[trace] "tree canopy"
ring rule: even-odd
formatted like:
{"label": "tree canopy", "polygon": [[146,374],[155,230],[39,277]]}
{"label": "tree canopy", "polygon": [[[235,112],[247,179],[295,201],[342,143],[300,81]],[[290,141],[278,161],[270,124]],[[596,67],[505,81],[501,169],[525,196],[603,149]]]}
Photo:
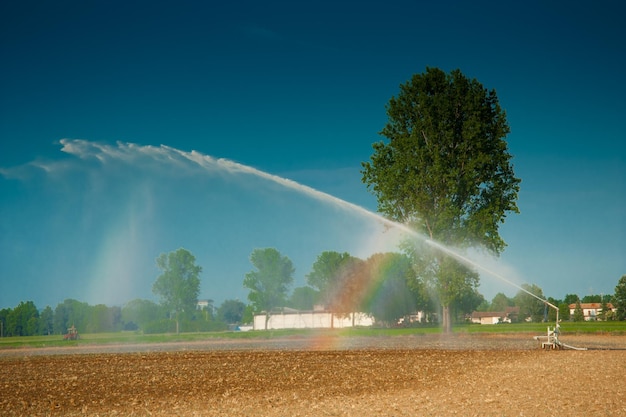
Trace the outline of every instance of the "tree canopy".
{"label": "tree canopy", "polygon": [[242,301],[233,299],[229,299],[224,301],[218,309],[217,314],[218,319],[226,323],[231,325],[236,324],[240,324],[242,321],[243,314],[245,310],[245,305]]}
{"label": "tree canopy", "polygon": [[377,321],[390,325],[396,324],[398,320],[413,313],[417,310],[420,297],[418,293],[418,287],[411,284],[415,281],[414,271],[411,265],[410,258],[405,255],[397,253],[379,253],[371,256],[367,261],[370,277],[369,287],[373,287],[365,300],[365,310],[373,315]]}
{"label": "tree canopy", "polygon": [[298,287],[294,289],[288,301],[288,306],[295,309],[304,310],[313,310],[315,305],[318,301],[319,297],[319,292],[309,286],[304,286],[302,287]]}
{"label": "tree canopy", "polygon": [[122,320],[129,331],[130,330],[140,328],[144,329],[150,322],[156,321],[165,316],[163,313],[164,308],[153,302],[154,301],[139,299],[135,299],[128,302],[122,309]]}
{"label": "tree canopy", "polygon": [[330,304],[342,270],[350,261],[353,257],[347,252],[341,253],[334,251],[324,251],[319,255],[312,266],[311,271],[306,275],[307,283],[312,287],[316,289],[320,292],[321,302],[327,305]]}
{"label": "tree canopy", "polygon": [[310,273],[306,275],[308,284],[319,291],[321,301],[332,313],[345,314],[358,310],[357,305],[360,299],[359,294],[366,286],[367,276],[362,260],[352,256],[348,252],[341,253],[333,251],[326,251],[319,254],[313,265]]}
{"label": "tree canopy", "polygon": [[[538,322],[544,319],[548,313],[547,309],[548,309],[547,305],[540,300],[545,299],[545,297],[541,288],[534,284],[522,284],[521,287],[523,290],[518,291],[514,298],[515,305],[520,307],[520,315],[523,317],[530,317],[533,322]],[[529,293],[534,294],[534,296],[530,295]]]}
{"label": "tree canopy", "polygon": [[170,311],[173,312],[176,322],[176,331],[179,332],[179,313],[186,312],[190,314],[195,311],[200,289],[200,280],[199,275],[203,269],[196,264],[194,255],[186,249],[181,248],[167,254],[161,254],[156,261],[158,267],[163,271],[153,285],[153,292],[161,297],[161,304]]}
{"label": "tree canopy", "polygon": [[[457,69],[448,74],[437,68],[427,68],[425,73],[414,75],[411,80],[400,86],[398,97],[392,97],[386,107],[388,121],[380,133],[388,139],[373,144],[374,151],[369,162],[362,163],[363,182],[377,198],[379,211],[392,220],[407,224],[415,230],[441,243],[458,247],[478,244],[497,254],[504,250],[505,244],[497,230],[508,212],[519,212],[516,203],[520,180],[515,177],[505,137],[510,132],[505,113],[500,106],[495,90],[487,90],[475,79],[469,79]],[[432,277],[444,309],[444,328],[448,307],[457,295],[476,287],[478,283],[478,276],[440,253],[426,256],[427,248],[422,248],[418,255],[421,273]]]}
{"label": "tree canopy", "polygon": [[264,249],[255,249],[250,256],[250,261],[256,269],[247,273],[244,279],[243,286],[251,290],[247,296],[256,313],[265,311],[268,316],[273,308],[284,306],[288,290],[293,281],[293,275],[295,270],[291,261],[288,257],[281,255],[279,251],[273,248],[266,248]]}
{"label": "tree canopy", "polygon": [[492,300],[490,308],[490,311],[494,311],[498,312],[501,311],[505,311],[509,307],[515,306],[514,300],[511,299],[504,294],[500,292],[495,295]]}

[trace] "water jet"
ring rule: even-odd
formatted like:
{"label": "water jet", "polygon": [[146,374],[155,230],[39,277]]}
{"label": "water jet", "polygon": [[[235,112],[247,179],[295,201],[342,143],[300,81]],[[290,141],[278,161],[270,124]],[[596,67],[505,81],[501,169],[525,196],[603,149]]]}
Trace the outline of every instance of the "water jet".
{"label": "water jet", "polygon": [[433,240],[414,230],[404,224],[393,221],[385,217],[342,199],[289,179],[265,172],[255,168],[226,159],[219,159],[194,151],[188,152],[163,145],[159,147],[149,146],[142,146],[129,143],[117,143],[117,148],[107,145],[101,145],[82,140],[64,139],[60,142],[63,146],[62,151],[77,156],[82,159],[89,157],[94,158],[103,164],[110,160],[114,160],[129,164],[147,158],[159,164],[167,164],[178,168],[189,163],[206,170],[220,169],[230,173],[234,173],[252,175],[275,183],[321,201],[360,215],[406,234],[412,238],[422,241],[434,249],[452,257],[466,265],[479,270],[506,283],[535,298],[556,311],[557,317],[555,326],[552,330],[548,329],[547,340],[555,347],[569,347],[558,340],[558,332],[560,328],[557,307],[545,299],[536,295],[492,270],[451,248]]}

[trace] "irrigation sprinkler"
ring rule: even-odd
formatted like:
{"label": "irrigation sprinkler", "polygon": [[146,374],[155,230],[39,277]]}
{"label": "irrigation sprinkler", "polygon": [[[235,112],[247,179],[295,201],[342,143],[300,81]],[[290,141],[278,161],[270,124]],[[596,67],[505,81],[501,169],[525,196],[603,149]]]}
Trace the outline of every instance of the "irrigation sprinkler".
{"label": "irrigation sprinkler", "polygon": [[584,350],[588,350],[587,348],[575,347],[564,343],[559,340],[560,329],[559,318],[559,308],[546,300],[544,300],[528,291],[522,288],[521,289],[530,295],[542,301],[548,307],[555,309],[556,313],[556,319],[555,326],[552,328],[548,326],[546,335],[540,335],[532,337],[539,342],[542,349],[563,349]]}

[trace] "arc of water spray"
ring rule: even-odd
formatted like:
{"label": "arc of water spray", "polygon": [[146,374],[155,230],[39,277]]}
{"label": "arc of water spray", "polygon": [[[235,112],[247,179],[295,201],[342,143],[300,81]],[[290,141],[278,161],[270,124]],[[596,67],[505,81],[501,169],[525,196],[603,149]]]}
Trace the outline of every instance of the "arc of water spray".
{"label": "arc of water spray", "polygon": [[432,247],[455,258],[465,264],[480,270],[518,289],[555,309],[558,317],[558,308],[553,304],[511,281],[499,274],[455,251],[425,236],[403,224],[391,220],[355,204],[289,179],[265,172],[249,166],[225,159],[216,159],[195,151],[187,152],[162,145],[162,147],[183,157],[203,167],[208,168],[216,164],[231,171],[252,174],[313,197],[319,200],[332,203],[345,209],[354,211],[394,228],[398,229],[410,235],[423,241]]}
{"label": "arc of water spray", "polygon": [[[403,224],[393,221],[360,206],[294,181],[275,175],[226,159],[219,159],[194,151],[188,152],[164,145],[158,148],[151,146],[141,146],[130,143],[124,143],[118,142],[118,149],[113,148],[107,145],[102,145],[82,140],[61,139],[62,151],[79,156],[82,160],[91,155],[104,163],[107,159],[119,159],[129,162],[138,154],[148,156],[163,163],[165,155],[165,162],[175,162],[177,156],[196,164],[206,169],[210,169],[216,166],[226,169],[226,171],[250,174],[268,180],[325,202],[331,203],[342,208],[356,212],[406,233],[425,242],[432,247],[453,257],[467,265],[483,271],[490,275],[503,281],[539,300],[558,311],[557,307],[522,287],[514,283],[497,273],[455,251],[425,236]],[[52,169],[45,165],[41,166],[48,171]]]}

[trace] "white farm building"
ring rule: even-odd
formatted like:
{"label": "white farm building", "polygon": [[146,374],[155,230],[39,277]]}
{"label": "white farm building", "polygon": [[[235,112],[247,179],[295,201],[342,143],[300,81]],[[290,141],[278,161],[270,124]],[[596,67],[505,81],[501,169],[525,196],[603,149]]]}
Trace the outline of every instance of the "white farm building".
{"label": "white farm building", "polygon": [[[600,320],[602,316],[603,305],[600,303],[581,303],[580,306],[582,310],[584,319],[585,321],[589,321]],[[570,316],[574,316],[577,306],[575,302],[569,305]],[[607,303],[606,306],[609,310],[605,314],[610,312],[614,313],[618,310],[612,303]]]}
{"label": "white farm building", "polygon": [[306,311],[297,310],[288,308],[283,308],[278,311],[274,311],[268,316],[264,314],[255,315],[253,325],[254,330],[298,329],[331,328],[365,327],[373,326],[374,322],[373,317],[365,313],[358,312],[345,315],[334,314],[326,310],[317,309]]}

